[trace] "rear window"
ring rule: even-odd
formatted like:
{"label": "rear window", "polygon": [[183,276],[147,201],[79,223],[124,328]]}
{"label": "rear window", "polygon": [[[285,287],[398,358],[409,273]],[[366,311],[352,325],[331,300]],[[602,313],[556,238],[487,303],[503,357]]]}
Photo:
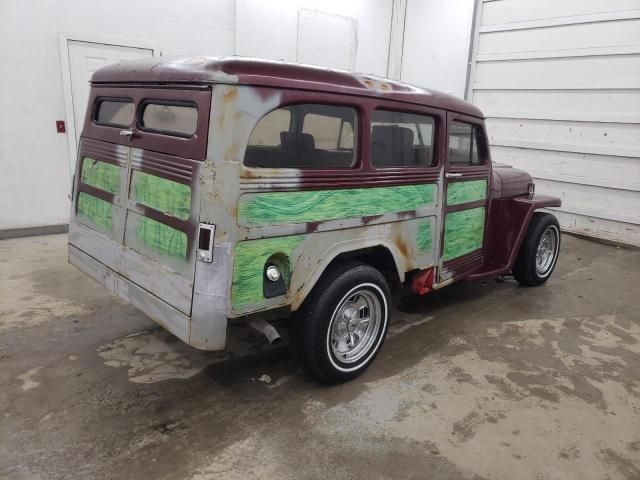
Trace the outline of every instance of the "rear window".
{"label": "rear window", "polygon": [[153,101],[149,101],[143,104],[140,125],[141,129],[154,132],[184,137],[191,137],[195,132],[197,128],[198,118],[198,111],[195,104],[185,103]]}
{"label": "rear window", "polygon": [[371,127],[371,154],[372,164],[376,167],[425,167],[434,165],[433,145],[434,133],[434,119],[429,116],[396,111],[377,110],[373,113]]}
{"label": "rear window", "polygon": [[314,169],[329,168],[344,168],[352,166],[355,162],[356,128],[357,114],[355,109],[350,107],[315,104],[298,104],[277,109],[264,116],[257,124],[251,134],[245,155],[244,164],[249,167]]}
{"label": "rear window", "polygon": [[95,118],[95,122],[102,125],[121,127],[129,127],[134,120],[135,106],[132,99],[124,98],[113,98],[111,99],[102,99],[98,100]]}

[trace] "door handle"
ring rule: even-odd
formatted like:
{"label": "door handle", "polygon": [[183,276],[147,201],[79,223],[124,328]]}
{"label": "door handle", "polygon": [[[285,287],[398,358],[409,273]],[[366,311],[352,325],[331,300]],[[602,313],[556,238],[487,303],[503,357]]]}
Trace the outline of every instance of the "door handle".
{"label": "door handle", "polygon": [[131,137],[134,135],[134,131],[130,129],[124,129],[126,130],[121,130],[119,133],[120,136],[126,136]]}
{"label": "door handle", "polygon": [[458,178],[462,177],[463,174],[461,173],[446,173],[445,177],[448,179]]}

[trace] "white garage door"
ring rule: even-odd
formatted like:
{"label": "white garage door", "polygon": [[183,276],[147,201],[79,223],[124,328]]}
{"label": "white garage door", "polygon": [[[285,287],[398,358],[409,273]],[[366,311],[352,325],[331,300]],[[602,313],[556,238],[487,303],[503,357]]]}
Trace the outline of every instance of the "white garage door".
{"label": "white garage door", "polygon": [[562,197],[563,206],[555,213],[566,230],[640,246],[640,0],[485,0],[478,4],[468,98],[487,114],[487,127],[492,147],[493,160],[526,169],[535,177],[537,191]]}

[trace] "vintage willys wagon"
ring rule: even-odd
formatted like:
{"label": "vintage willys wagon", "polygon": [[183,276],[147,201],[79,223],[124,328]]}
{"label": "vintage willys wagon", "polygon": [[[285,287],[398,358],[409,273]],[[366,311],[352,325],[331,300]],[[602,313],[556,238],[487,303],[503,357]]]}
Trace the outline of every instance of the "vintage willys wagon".
{"label": "vintage willys wagon", "polygon": [[248,321],[274,341],[279,335],[264,319],[264,313],[275,309],[292,317],[292,344],[308,371],[325,382],[345,381],[364,371],[379,351],[389,325],[390,289],[404,285],[420,295],[464,279],[513,274],[522,285],[539,285],[550,276],[558,255],[560,235],[556,218],[537,209],[561,205],[559,199],[535,194],[531,177],[518,169],[492,165],[482,113],[474,106],[452,96],[376,77],[299,65],[250,59],[197,57],[174,60],[156,59],[107,66],[93,74],[89,104],[78,154],[69,237],[69,261],[192,346],[209,350],[224,350],[229,322]]}

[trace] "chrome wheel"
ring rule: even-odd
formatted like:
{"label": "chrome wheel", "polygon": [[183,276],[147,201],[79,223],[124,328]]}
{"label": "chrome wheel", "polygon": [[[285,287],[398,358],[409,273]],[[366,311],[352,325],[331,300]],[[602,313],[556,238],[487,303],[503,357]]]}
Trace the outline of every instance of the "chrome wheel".
{"label": "chrome wheel", "polygon": [[557,228],[555,225],[551,225],[545,229],[540,238],[536,252],[536,271],[539,276],[544,277],[548,275],[554,266],[557,255],[559,243],[559,233]]}
{"label": "chrome wheel", "polygon": [[377,295],[369,289],[361,288],[347,294],[334,311],[330,326],[330,335],[329,340],[332,353],[339,362],[349,364],[357,362],[369,353],[377,338],[382,324],[383,314],[380,301]]}

